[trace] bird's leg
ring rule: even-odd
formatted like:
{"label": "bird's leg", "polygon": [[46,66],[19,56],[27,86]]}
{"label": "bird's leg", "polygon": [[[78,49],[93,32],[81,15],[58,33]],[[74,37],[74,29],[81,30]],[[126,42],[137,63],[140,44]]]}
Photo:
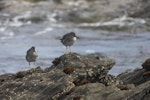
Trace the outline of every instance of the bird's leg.
{"label": "bird's leg", "polygon": [[66,46],[66,55],[68,52],[68,46]]}
{"label": "bird's leg", "polygon": [[69,51],[70,55],[71,53],[71,47],[69,46],[70,53]]}

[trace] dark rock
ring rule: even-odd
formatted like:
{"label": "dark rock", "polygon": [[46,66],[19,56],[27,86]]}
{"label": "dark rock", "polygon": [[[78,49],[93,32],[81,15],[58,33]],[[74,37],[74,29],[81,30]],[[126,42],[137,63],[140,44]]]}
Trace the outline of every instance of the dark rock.
{"label": "dark rock", "polygon": [[73,95],[73,100],[81,100],[82,98],[82,96],[80,95],[75,95],[74,97]]}
{"label": "dark rock", "polygon": [[124,82],[126,84],[132,84],[136,85],[136,86],[141,84],[145,82],[150,80],[150,79],[149,75],[144,74],[146,71],[143,69],[137,69],[132,72],[128,73],[123,73],[117,76],[117,78],[118,78]]}
{"label": "dark rock", "polygon": [[[150,16],[149,7],[150,9],[150,1],[148,0],[135,0],[135,4],[133,4],[133,8],[130,8],[130,10],[129,15],[133,17],[147,18],[149,18]],[[136,6],[135,7],[135,5],[136,5]]]}
{"label": "dark rock", "polygon": [[150,71],[147,71],[143,73],[143,78],[147,80],[149,80],[150,78]]}
{"label": "dark rock", "polygon": [[[76,87],[73,92],[69,95],[67,96],[65,100],[70,100],[72,99],[71,96],[75,97],[77,95],[81,95],[83,99],[84,100],[110,100],[108,99],[107,99],[109,95],[110,95],[117,90],[113,89],[115,88],[111,89],[111,87],[104,87],[106,86],[100,83],[88,83],[90,84],[86,84],[81,86]],[[116,99],[111,99],[114,100]]]}
{"label": "dark rock", "polygon": [[15,75],[13,74],[3,74],[5,75],[0,75],[0,85],[4,82],[9,80],[10,79],[15,79]]}
{"label": "dark rock", "polygon": [[118,85],[117,87],[121,90],[129,90],[135,88],[135,85],[133,84],[128,84],[124,85]]}
{"label": "dark rock", "polygon": [[0,11],[4,9],[5,8],[4,4],[0,2]]}
{"label": "dark rock", "polygon": [[150,58],[146,60],[142,65],[142,66],[145,70],[150,71]]}
{"label": "dark rock", "polygon": [[86,83],[91,83],[90,80],[84,79],[81,81],[81,85],[88,84]]}
{"label": "dark rock", "polygon": [[[58,68],[64,71],[65,71],[66,74],[70,74],[72,75],[74,79],[75,85],[82,85],[87,83],[96,82],[100,82],[106,85],[106,84],[108,85],[112,85],[116,84],[115,78],[110,77],[108,78],[110,79],[106,78],[102,80],[103,79],[99,79],[104,76],[104,77],[106,76],[108,72],[112,67],[115,63],[112,59],[102,60],[96,59],[95,57],[89,56],[82,56],[78,54],[72,53],[73,54],[68,54],[62,55],[60,58],[59,56],[60,62],[56,67],[55,65],[52,67]],[[107,81],[110,80],[112,81]],[[69,67],[66,67],[67,66]]]}
{"label": "dark rock", "polygon": [[89,83],[93,82],[92,81],[87,79],[87,78],[80,76],[79,75],[76,79],[75,78],[73,82],[76,86],[83,85]]}
{"label": "dark rock", "polygon": [[60,62],[60,58],[55,58],[52,62],[53,64],[57,66]]}
{"label": "dark rock", "polygon": [[148,85],[150,82],[150,81],[147,82],[141,85],[136,88],[131,89],[130,91],[126,90],[120,90],[117,88],[112,86],[104,87],[106,86],[100,83],[92,83],[86,84],[82,86],[76,87],[71,94],[67,95],[68,96],[64,99],[67,100],[71,100],[72,98],[72,96],[81,95],[83,99],[84,100],[127,100],[125,99],[130,100],[147,100],[142,98],[147,98],[146,96],[150,95],[148,94],[150,89],[150,85]]}
{"label": "dark rock", "polygon": [[[26,99],[31,100],[122,100],[126,99],[131,100],[146,100],[149,98],[150,86],[149,74],[147,71],[146,74],[144,69],[137,70],[131,73],[122,74],[117,77],[117,78],[111,75],[106,74],[108,73],[108,72],[112,67],[115,63],[114,61],[110,59],[100,60],[90,56],[84,56],[77,54],[74,53],[70,54],[65,54],[60,57],[59,58],[59,63],[55,63],[49,68],[45,68],[47,69],[43,70],[39,67],[31,69],[27,71],[21,71],[16,74],[9,74],[1,75],[0,78],[0,98],[4,100],[4,99],[13,100],[22,100]],[[122,81],[123,79],[124,83]],[[146,78],[147,80],[144,79]]]}
{"label": "dark rock", "polygon": [[82,75],[85,76],[83,75],[87,76],[87,75],[91,76],[95,74],[96,73],[102,76],[102,75],[106,75],[108,72],[112,67],[115,63],[115,61],[111,59],[103,60],[97,60],[96,58],[87,56],[82,56],[78,54],[73,53],[71,54],[66,54],[60,57],[61,63],[60,62],[57,66],[53,66],[56,67],[62,70],[62,68],[63,70],[65,66],[72,66],[74,68],[74,72],[73,75],[75,76],[80,74],[82,77]]}
{"label": "dark rock", "polygon": [[73,73],[74,70],[73,67],[69,66],[66,67],[65,66],[63,72],[67,73],[65,74],[69,74]]}
{"label": "dark rock", "polygon": [[[17,99],[18,98],[20,100],[26,98],[27,98],[31,100],[35,99],[38,100],[48,100],[53,98],[57,98],[63,94],[64,94],[71,90],[74,86],[74,84],[70,82],[71,80],[71,78],[66,75],[66,74],[59,70],[51,70],[50,72],[46,73],[36,73],[28,74],[26,77],[18,79],[11,79],[11,78],[4,83],[2,83],[1,87],[0,85],[0,89],[5,89],[5,90],[4,92],[7,92],[8,95],[7,94],[8,97],[11,96],[11,98]],[[9,89],[8,90],[8,92],[7,90],[6,89]],[[42,78],[42,82],[41,80]]]}
{"label": "dark rock", "polygon": [[26,73],[21,71],[17,73],[16,74],[16,78],[23,78],[24,77]]}

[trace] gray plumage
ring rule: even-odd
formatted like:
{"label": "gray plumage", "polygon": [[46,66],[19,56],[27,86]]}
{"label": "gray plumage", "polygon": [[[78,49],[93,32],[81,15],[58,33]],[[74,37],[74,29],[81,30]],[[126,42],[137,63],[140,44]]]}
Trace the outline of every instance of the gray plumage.
{"label": "gray plumage", "polygon": [[68,48],[69,47],[71,53],[71,46],[73,45],[77,38],[78,38],[74,32],[71,32],[66,34],[62,37],[61,41],[64,46],[66,46],[66,52]]}
{"label": "gray plumage", "polygon": [[34,62],[34,66],[35,65],[38,55],[38,53],[34,46],[33,46],[28,50],[27,51],[26,55],[26,59],[29,63],[29,67],[30,66],[30,62]]}

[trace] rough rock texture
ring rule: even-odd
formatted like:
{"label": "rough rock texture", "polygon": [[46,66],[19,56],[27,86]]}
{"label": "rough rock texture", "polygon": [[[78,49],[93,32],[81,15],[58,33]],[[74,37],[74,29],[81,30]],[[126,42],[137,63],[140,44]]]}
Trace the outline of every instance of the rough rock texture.
{"label": "rough rock texture", "polygon": [[60,62],[59,62],[56,67],[55,65],[50,68],[58,68],[62,70],[66,67],[73,67],[74,71],[72,74],[74,77],[81,76],[82,76],[86,78],[88,77],[86,76],[91,77],[99,75],[99,77],[105,76],[108,72],[113,66],[115,63],[115,61],[111,59],[103,60],[99,60],[93,57],[86,56],[82,56],[77,54],[66,54],[60,57],[59,58]]}
{"label": "rough rock texture", "polygon": [[146,71],[145,69],[136,69],[135,71],[128,73],[128,72],[120,74],[119,76],[118,74],[118,78],[122,80],[124,82],[126,83],[124,84],[134,84],[136,87],[132,89],[131,90],[129,93],[134,95],[128,97],[131,98],[135,100],[149,100],[150,96],[150,71]]}
{"label": "rough rock texture", "polygon": [[[127,100],[125,99],[132,100],[130,99],[137,100],[148,100],[150,91],[150,80],[148,79],[150,74],[143,69],[134,72],[129,74],[122,74],[117,77],[117,78],[111,75],[107,75],[108,71],[112,68],[112,66],[116,63],[111,59],[100,60],[94,57],[88,56],[84,56],[77,54],[74,53],[70,54],[65,54],[59,57],[54,59],[53,64],[52,66],[43,70],[39,67],[25,71],[21,71],[15,74],[9,74],[1,75],[0,78],[0,97],[2,100],[6,99],[7,100]],[[144,80],[145,77],[148,80]],[[136,81],[140,79],[140,82]],[[141,78],[144,76],[143,80]],[[130,80],[128,79],[131,78]]]}
{"label": "rough rock texture", "polygon": [[142,65],[143,69],[148,70],[146,71],[150,71],[150,58],[148,58]]}
{"label": "rough rock texture", "polygon": [[150,75],[146,74],[148,72],[143,69],[138,69],[136,70],[133,72],[127,73],[123,73],[119,75],[118,74],[118,78],[122,80],[127,84],[132,84],[132,83],[136,85],[138,85],[142,84],[142,83],[147,81],[150,80],[150,77],[147,77]]}
{"label": "rough rock texture", "polygon": [[[150,11],[149,13],[150,5],[150,0],[136,0],[136,2],[132,5],[135,7],[132,8],[130,8],[130,10],[129,15],[133,17],[147,18],[150,18]],[[136,5],[137,6],[135,6],[135,5]]]}
{"label": "rough rock texture", "polygon": [[5,76],[5,77],[0,80],[2,80],[1,83],[0,89],[2,93],[1,92],[0,97],[4,99],[7,98],[14,100],[22,100],[25,98],[29,100],[48,100],[53,98],[54,99],[59,97],[59,96],[68,92],[75,86],[71,81],[71,77],[67,76],[66,74],[59,70],[51,70],[50,72],[46,72],[46,73],[41,71],[39,72],[38,73],[36,68],[32,74],[31,71],[28,75],[28,73],[22,78],[16,78],[16,76],[14,75]]}
{"label": "rough rock texture", "polygon": [[136,85],[138,85],[142,84],[142,83],[150,80],[150,69],[149,71],[150,67],[150,58],[149,58],[148,59],[147,58],[143,64],[142,63],[142,68],[144,69],[137,69],[133,71],[135,72],[129,72],[131,73],[127,72],[123,73],[119,75],[118,74],[118,78],[125,82],[127,84],[131,84],[132,83]]}

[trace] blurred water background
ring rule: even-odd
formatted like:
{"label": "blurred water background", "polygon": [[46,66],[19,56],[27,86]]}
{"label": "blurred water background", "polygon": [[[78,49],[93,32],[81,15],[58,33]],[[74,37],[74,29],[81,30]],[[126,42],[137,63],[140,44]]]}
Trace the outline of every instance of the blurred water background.
{"label": "blurred water background", "polygon": [[[11,73],[15,73],[18,71],[30,69],[25,59],[26,52],[31,46],[35,46],[39,53],[39,57],[37,63],[42,68],[50,67],[53,59],[65,53],[65,47],[61,43],[59,39],[65,34],[72,31],[76,33],[80,38],[72,47],[72,51],[83,55],[90,54],[95,54],[106,57],[112,58],[116,61],[116,65],[111,69],[110,74],[117,75],[122,72],[127,71],[131,71],[137,68],[141,68],[141,64],[150,56],[150,39],[149,24],[150,26],[149,17],[145,13],[138,14],[140,8],[135,11],[136,4],[138,0],[124,0],[120,1],[114,0],[54,0],[30,0],[0,0],[0,74]],[[139,8],[143,2],[139,2]],[[32,65],[31,67],[37,67]],[[135,5],[130,5],[130,3],[133,4]]]}

